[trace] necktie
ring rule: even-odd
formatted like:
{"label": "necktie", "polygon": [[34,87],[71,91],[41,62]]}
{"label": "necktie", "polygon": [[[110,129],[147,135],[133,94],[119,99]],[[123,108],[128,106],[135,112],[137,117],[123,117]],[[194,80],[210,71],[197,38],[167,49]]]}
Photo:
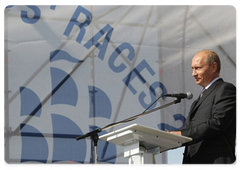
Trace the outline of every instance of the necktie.
{"label": "necktie", "polygon": [[201,98],[203,94],[206,89],[204,87],[201,92],[200,96]]}

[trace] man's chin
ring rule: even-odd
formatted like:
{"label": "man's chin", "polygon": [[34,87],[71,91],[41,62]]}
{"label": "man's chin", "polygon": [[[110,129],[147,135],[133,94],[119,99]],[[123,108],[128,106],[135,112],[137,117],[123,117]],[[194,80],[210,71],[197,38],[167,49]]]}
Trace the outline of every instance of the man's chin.
{"label": "man's chin", "polygon": [[195,80],[196,84],[200,85],[201,83],[201,81],[199,80]]}

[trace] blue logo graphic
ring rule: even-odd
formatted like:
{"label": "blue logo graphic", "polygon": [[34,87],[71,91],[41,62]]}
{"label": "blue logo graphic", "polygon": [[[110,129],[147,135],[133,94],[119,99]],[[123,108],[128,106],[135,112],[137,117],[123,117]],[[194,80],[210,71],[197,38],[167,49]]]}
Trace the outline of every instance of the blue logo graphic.
{"label": "blue logo graphic", "polygon": [[[56,89],[56,91],[53,90],[52,94],[51,103],[52,105],[59,104],[66,104],[74,106],[76,106],[78,99],[78,90],[75,82],[69,74],[60,69],[51,67],[52,88],[52,89]],[[66,81],[63,81],[64,80]]]}
{"label": "blue logo graphic", "polygon": [[176,114],[174,115],[173,116],[174,120],[176,121],[180,120],[182,122],[182,126],[178,128],[172,126],[168,124],[162,123],[158,124],[158,128],[161,130],[176,131],[181,129],[184,125],[186,118],[181,114]]}
{"label": "blue logo graphic", "polygon": [[94,86],[89,86],[89,100],[90,105],[89,118],[94,117],[101,117],[105,118],[110,119],[112,112],[112,107],[111,102],[109,98],[106,93],[99,88],[98,88]]}
{"label": "blue logo graphic", "polygon": [[[47,163],[49,158],[49,140],[53,139],[52,162],[75,162],[84,163],[86,158],[87,148],[87,144],[85,139],[78,141],[75,138],[83,133],[79,126],[72,120],[67,117],[55,113],[51,113],[52,125],[52,134],[45,134],[29,124],[21,124],[22,147],[21,162],[25,162],[32,161],[36,162]],[[58,68],[50,67],[50,72],[52,84],[52,88],[51,105],[58,105],[62,104],[69,105],[73,107],[77,107],[78,95],[78,88],[73,78],[64,71]],[[89,118],[93,118],[97,117],[110,119],[112,112],[112,107],[111,102],[107,94],[102,90],[94,86],[89,86],[89,95],[90,109]],[[42,110],[42,104],[37,94],[30,89],[25,87],[20,87],[21,105],[21,109],[20,116],[32,116],[37,117],[40,121]],[[115,163],[117,150],[115,145],[104,141],[99,141],[98,153],[103,155],[97,159],[103,162]],[[71,56],[67,53],[61,50],[57,50],[50,53],[50,62],[61,60],[77,63],[82,62]],[[90,125],[90,130],[95,128],[95,126]],[[106,133],[104,130],[100,135]]]}
{"label": "blue logo graphic", "polygon": [[40,117],[41,115],[41,102],[39,98],[36,94],[36,93],[31,90],[31,89],[24,87],[20,87],[21,105],[21,109],[20,116],[35,116]]}
{"label": "blue logo graphic", "polygon": [[67,117],[56,114],[52,114],[53,137],[54,141],[53,150],[53,162],[62,161],[72,161],[76,162],[85,163],[84,162],[86,155],[86,140],[81,140],[77,142],[76,142],[75,138],[80,135],[84,135],[83,134],[80,128],[73,121],[68,118]]}
{"label": "blue logo graphic", "polygon": [[29,125],[23,124],[21,124],[21,128],[22,144],[22,149],[21,162],[32,161],[46,163],[48,158],[48,154],[49,150],[47,141],[45,137],[35,128]]}

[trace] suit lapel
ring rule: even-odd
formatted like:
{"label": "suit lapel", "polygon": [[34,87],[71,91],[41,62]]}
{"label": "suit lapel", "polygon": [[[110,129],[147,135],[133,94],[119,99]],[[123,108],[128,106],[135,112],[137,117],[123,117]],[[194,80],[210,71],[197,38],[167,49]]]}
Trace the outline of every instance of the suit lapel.
{"label": "suit lapel", "polygon": [[193,105],[192,103],[192,109],[191,107],[190,114],[191,118],[193,117],[196,110],[201,104],[212,92],[216,87],[217,86],[224,81],[221,79],[220,79],[215,82],[206,90],[201,98],[199,96],[198,100],[194,101]]}

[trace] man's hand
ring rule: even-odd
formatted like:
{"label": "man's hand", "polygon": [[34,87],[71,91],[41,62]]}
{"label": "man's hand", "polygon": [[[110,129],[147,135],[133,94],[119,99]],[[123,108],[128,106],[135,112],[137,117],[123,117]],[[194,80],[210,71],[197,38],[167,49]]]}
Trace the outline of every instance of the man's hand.
{"label": "man's hand", "polygon": [[182,136],[181,131],[169,131],[167,132],[171,133]]}

